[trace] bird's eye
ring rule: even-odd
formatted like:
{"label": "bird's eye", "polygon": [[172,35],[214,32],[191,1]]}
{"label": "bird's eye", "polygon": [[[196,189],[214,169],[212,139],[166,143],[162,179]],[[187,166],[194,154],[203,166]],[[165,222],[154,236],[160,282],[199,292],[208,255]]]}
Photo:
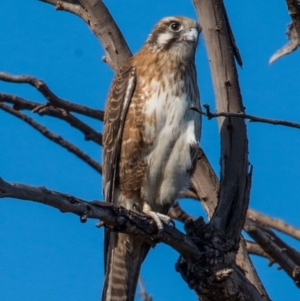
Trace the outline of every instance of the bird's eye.
{"label": "bird's eye", "polygon": [[171,30],[175,32],[177,32],[181,30],[182,29],[182,25],[180,23],[176,22],[172,22],[169,27],[170,27]]}

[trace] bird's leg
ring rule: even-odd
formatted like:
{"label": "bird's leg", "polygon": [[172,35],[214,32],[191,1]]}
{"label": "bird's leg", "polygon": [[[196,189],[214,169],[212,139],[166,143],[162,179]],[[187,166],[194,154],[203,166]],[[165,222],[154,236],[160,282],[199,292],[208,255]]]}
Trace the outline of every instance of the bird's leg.
{"label": "bird's leg", "polygon": [[145,202],[143,206],[143,212],[147,215],[151,217],[154,221],[158,228],[158,235],[161,236],[163,231],[163,222],[167,224],[171,223],[172,219],[168,216],[157,212],[152,211],[151,206],[147,203]]}

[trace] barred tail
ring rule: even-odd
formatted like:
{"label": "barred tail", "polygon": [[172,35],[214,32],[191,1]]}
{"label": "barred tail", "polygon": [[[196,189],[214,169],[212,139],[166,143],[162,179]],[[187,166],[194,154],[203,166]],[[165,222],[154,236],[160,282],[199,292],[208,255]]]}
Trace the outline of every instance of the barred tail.
{"label": "barred tail", "polygon": [[105,280],[102,297],[102,301],[133,301],[134,299],[141,265],[149,250],[149,245],[141,240],[137,237],[119,233],[110,232],[106,230],[106,240],[108,241],[108,245],[106,253],[106,265]]}

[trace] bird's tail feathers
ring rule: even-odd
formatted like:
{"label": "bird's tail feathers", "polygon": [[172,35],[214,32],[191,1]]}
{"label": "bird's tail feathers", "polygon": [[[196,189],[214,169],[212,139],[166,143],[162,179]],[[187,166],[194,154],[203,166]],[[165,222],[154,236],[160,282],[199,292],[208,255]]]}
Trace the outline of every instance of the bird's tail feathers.
{"label": "bird's tail feathers", "polygon": [[108,232],[109,240],[109,244],[106,256],[106,267],[104,287],[102,297],[102,301],[133,301],[134,299],[141,265],[149,250],[150,246],[137,237],[120,233]]}

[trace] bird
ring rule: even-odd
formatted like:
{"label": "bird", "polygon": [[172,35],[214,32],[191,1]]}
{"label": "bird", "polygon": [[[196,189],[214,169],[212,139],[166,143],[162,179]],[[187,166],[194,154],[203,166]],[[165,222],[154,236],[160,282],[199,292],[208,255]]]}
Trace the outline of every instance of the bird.
{"label": "bird", "polygon": [[[186,16],[165,17],[157,23],[140,50],[133,56],[124,62],[118,70],[112,82],[107,99],[104,117],[103,142],[103,189],[105,201],[132,211],[136,206],[155,220],[159,231],[163,229],[161,220],[168,222],[166,215],[173,202],[177,199],[181,190],[188,188],[191,175],[196,163],[201,131],[201,115],[190,108],[193,107],[200,108],[200,100],[195,63],[195,54],[201,29],[200,24]],[[141,266],[151,246],[140,237],[124,233],[118,233],[106,227],[105,232],[105,277],[101,301],[133,301]]]}

